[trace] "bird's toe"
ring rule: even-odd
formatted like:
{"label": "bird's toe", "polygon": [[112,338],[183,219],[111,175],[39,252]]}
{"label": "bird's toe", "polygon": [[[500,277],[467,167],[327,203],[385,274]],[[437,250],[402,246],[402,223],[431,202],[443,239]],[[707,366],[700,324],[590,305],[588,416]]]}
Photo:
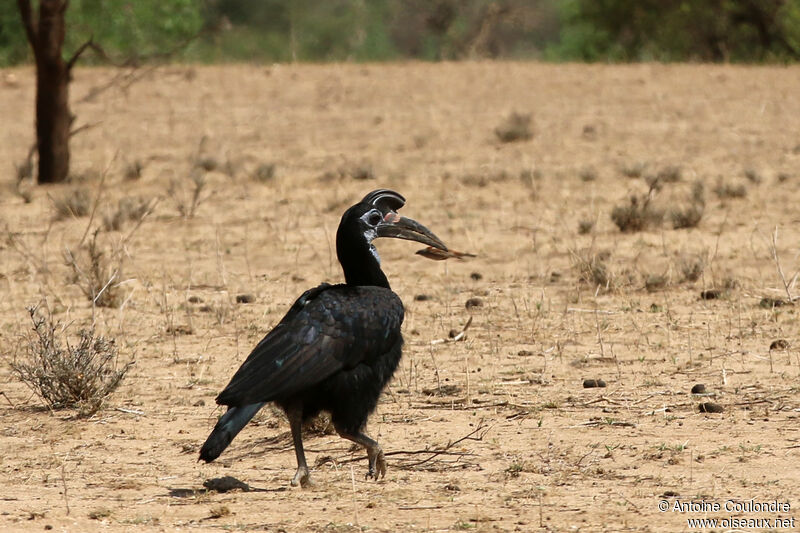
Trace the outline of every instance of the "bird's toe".
{"label": "bird's toe", "polygon": [[291,485],[295,487],[299,486],[305,488],[311,484],[310,479],[310,473],[306,467],[298,467],[295,475],[291,481]]}
{"label": "bird's toe", "polygon": [[377,472],[376,479],[380,478],[384,478],[387,470],[387,464],[382,450],[378,455],[376,462],[376,466]]}

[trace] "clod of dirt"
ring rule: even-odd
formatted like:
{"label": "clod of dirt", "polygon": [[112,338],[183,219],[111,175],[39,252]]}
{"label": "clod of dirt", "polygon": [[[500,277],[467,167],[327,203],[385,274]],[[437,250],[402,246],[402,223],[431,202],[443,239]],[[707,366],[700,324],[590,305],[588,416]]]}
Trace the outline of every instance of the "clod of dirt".
{"label": "clod of dirt", "polygon": [[706,394],[707,390],[704,384],[700,383],[693,385],[691,392],[693,394]]}
{"label": "clod of dirt", "polygon": [[448,333],[448,337],[451,338],[455,338],[460,332],[460,331],[455,329],[451,329]]}
{"label": "clod of dirt", "polygon": [[474,281],[480,281],[482,278],[483,280],[483,275],[481,273],[477,272],[473,272],[470,274],[470,278]]}
{"label": "clod of dirt", "polygon": [[425,294],[418,294],[414,296],[414,300],[417,301],[427,301],[431,299],[431,297],[429,295]]}
{"label": "clod of dirt", "polygon": [[777,339],[770,344],[769,349],[770,351],[775,350],[780,350],[787,349],[791,346],[788,341],[784,339]]}
{"label": "clod of dirt", "polygon": [[698,408],[701,413],[720,413],[724,412],[724,408],[720,405],[712,402],[705,402],[699,404]]}
{"label": "clod of dirt", "polygon": [[458,492],[462,489],[456,484],[452,483],[449,483],[444,486],[445,491],[446,490],[452,492]]}
{"label": "clod of dirt", "polygon": [[214,311],[214,307],[208,305],[204,305],[199,308],[200,313],[201,312],[206,313],[210,313]]}
{"label": "clod of dirt", "polygon": [[474,297],[469,299],[468,299],[465,304],[466,309],[470,309],[474,307],[481,307],[483,306],[483,302],[480,298]]}
{"label": "clod of dirt", "polygon": [[603,388],[607,386],[605,381],[601,379],[585,379],[583,382],[583,388]]}
{"label": "clod of dirt", "polygon": [[223,493],[238,490],[245,492],[249,492],[251,490],[249,485],[231,476],[226,476],[218,478],[207,479],[202,485],[208,490]]}
{"label": "clod of dirt", "polygon": [[255,302],[255,296],[251,294],[247,293],[245,294],[240,294],[236,296],[236,303],[243,304],[247,304]]}
{"label": "clod of dirt", "polygon": [[560,272],[554,271],[550,273],[550,282],[553,283],[558,282],[561,278],[562,276]]}
{"label": "clod of dirt", "polygon": [[707,289],[700,292],[700,298],[704,300],[710,300],[717,299],[721,298],[724,294],[722,290],[718,289]]}
{"label": "clod of dirt", "polygon": [[188,298],[188,302],[196,304],[197,303],[203,303],[203,299],[201,297],[197,296],[191,296]]}
{"label": "clod of dirt", "polygon": [[200,399],[193,403],[193,406],[198,407],[205,406],[205,401],[202,399]]}
{"label": "clod of dirt", "polygon": [[521,350],[517,352],[517,354],[518,356],[523,357],[533,356],[534,354],[534,352],[529,350]]}
{"label": "clod of dirt", "polygon": [[765,297],[760,300],[759,307],[766,309],[770,309],[787,305],[791,305],[791,302],[779,298]]}

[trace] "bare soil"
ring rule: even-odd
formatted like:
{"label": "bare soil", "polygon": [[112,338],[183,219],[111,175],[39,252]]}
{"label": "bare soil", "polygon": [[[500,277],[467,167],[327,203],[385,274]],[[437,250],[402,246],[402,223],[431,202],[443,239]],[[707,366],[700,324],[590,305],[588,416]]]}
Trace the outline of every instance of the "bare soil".
{"label": "bare soil", "polygon": [[[487,63],[449,64],[254,66],[142,68],[126,79],[107,69],[77,69],[71,91],[76,126],[91,126],[73,136],[73,183],[48,187],[15,186],[14,165],[22,162],[33,140],[34,77],[31,68],[0,71],[0,161],[4,161],[0,205],[0,472],[0,529],[7,531],[249,531],[688,531],[687,517],[795,517],[800,491],[800,345],[794,296],[800,237],[800,68],[681,65],[596,66]],[[197,451],[221,412],[213,400],[250,350],[307,287],[342,279],[333,244],[342,210],[378,186],[396,189],[409,199],[403,212],[429,227],[455,249],[478,257],[437,262],[415,255],[418,245],[401,241],[378,242],[385,272],[407,307],[405,358],[367,427],[388,453],[388,475],[380,482],[365,480],[366,455],[336,436],[315,430],[305,437],[314,486],[304,490],[288,487],[296,465],[286,423],[279,414],[265,409],[214,464],[198,464]],[[9,362],[23,357],[31,326],[26,307],[44,301],[70,335],[94,323],[99,333],[117,338],[122,362],[136,363],[102,410],[87,419],[70,410],[49,411],[11,371]],[[129,196],[155,203],[140,227],[133,220],[97,235],[106,256],[122,262],[118,308],[93,308],[63,260],[65,248],[80,253],[93,230]],[[720,502],[730,499],[789,502],[791,513],[661,513],[656,504],[661,500]],[[663,173],[649,204],[667,215],[643,231],[622,233],[609,217],[612,209],[648,194],[647,180]],[[688,204],[696,180],[704,184],[704,211],[697,227],[673,230],[670,211]],[[503,144],[494,132],[512,112],[531,115],[531,138]],[[77,187],[89,191],[89,215],[55,217],[57,202]],[[208,492],[203,483],[227,475],[248,484],[250,491]],[[723,413],[700,413],[704,401],[722,405]],[[463,327],[473,319],[462,341],[442,342]],[[603,379],[606,388],[583,388],[585,379]],[[191,218],[192,189],[203,184]],[[708,389],[705,397],[689,393],[700,382]],[[759,305],[766,296],[788,305]]]}

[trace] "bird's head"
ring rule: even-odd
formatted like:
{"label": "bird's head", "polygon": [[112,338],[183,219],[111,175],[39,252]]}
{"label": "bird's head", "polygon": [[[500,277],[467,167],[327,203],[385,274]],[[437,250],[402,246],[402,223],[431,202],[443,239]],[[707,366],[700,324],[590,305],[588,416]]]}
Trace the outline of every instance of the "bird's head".
{"label": "bird's head", "polygon": [[400,215],[396,212],[405,204],[405,198],[397,192],[387,189],[379,189],[369,193],[357,204],[349,210],[351,219],[356,220],[360,230],[359,232],[370,245],[375,238],[388,237],[416,241],[443,250],[447,250],[446,245],[432,232],[421,224],[409,218]]}
{"label": "bird's head", "polygon": [[[348,209],[343,215],[337,233],[336,247],[338,259],[342,265],[347,283],[353,285],[376,285],[388,288],[389,284],[380,268],[380,258],[373,244],[373,240],[380,237],[389,237],[416,241],[431,247],[446,251],[447,247],[438,237],[425,227],[412,219],[401,216],[397,212],[405,203],[405,199],[399,193],[386,189],[379,189],[369,193],[359,202]],[[375,262],[365,261],[364,251],[373,257]]]}

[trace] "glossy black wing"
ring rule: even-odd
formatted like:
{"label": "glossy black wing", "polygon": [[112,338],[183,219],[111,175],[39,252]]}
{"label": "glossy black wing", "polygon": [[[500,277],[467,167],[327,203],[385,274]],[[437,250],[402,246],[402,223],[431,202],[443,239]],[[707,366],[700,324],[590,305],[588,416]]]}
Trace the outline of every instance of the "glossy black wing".
{"label": "glossy black wing", "polygon": [[325,284],[307,292],[297,300],[284,318],[254,349],[217,398],[217,403],[230,406],[243,405],[280,399],[302,392],[343,369],[352,368],[358,364],[386,353],[398,339],[403,318],[403,307],[398,297],[388,289],[373,287],[330,286]]}

